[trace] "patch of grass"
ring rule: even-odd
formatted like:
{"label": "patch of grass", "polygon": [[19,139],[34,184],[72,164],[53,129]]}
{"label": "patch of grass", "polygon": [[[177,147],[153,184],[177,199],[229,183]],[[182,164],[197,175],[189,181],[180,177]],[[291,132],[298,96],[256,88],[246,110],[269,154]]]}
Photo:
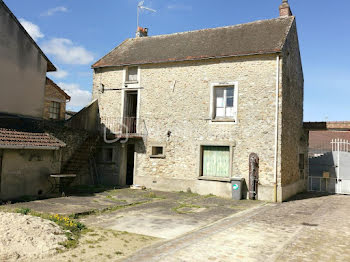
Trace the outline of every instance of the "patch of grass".
{"label": "patch of grass", "polygon": [[211,194],[207,194],[209,195],[205,195],[204,198],[208,198],[215,197],[215,195]]}
{"label": "patch of grass", "polygon": [[136,206],[142,204],[144,204],[150,202],[149,200],[145,201],[141,201],[132,203],[125,205],[118,205],[105,208],[101,210],[100,209],[96,209],[80,213],[77,213],[69,215],[70,218],[77,219],[91,215],[99,215],[108,212],[112,212],[117,210],[122,209],[129,207]]}
{"label": "patch of grass", "polygon": [[191,204],[183,203],[181,204],[180,204],[176,207],[172,208],[172,212],[173,211],[177,213],[182,214],[191,213],[191,211],[183,211],[180,209],[187,208],[201,208],[200,206]]}
{"label": "patch of grass", "polygon": [[123,252],[119,251],[117,251],[113,254],[118,255],[123,255]]}
{"label": "patch of grass", "polygon": [[167,199],[165,197],[156,195],[156,193],[152,192],[148,192],[150,193],[146,193],[144,196],[144,197],[156,199]]}
{"label": "patch of grass", "polygon": [[16,209],[16,213],[21,213],[19,214],[27,215],[31,210],[32,209],[26,208],[21,207],[21,208]]}

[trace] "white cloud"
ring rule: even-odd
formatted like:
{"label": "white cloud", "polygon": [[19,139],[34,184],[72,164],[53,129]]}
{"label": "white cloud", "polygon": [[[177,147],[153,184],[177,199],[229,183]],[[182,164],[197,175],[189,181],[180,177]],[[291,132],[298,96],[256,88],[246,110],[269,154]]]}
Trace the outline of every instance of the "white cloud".
{"label": "white cloud", "polygon": [[53,8],[49,9],[42,13],[41,12],[41,16],[51,16],[58,12],[68,12],[68,9],[66,7],[62,6],[60,6]]}
{"label": "white cloud", "polygon": [[77,64],[82,65],[91,63],[94,59],[93,54],[85,49],[84,47],[80,46],[74,44],[71,40],[63,38],[54,38],[49,41],[43,42],[42,47],[43,51],[48,54],[53,55],[57,61],[62,63],[69,64]]}
{"label": "white cloud", "polygon": [[59,67],[57,70],[58,71],[48,73],[49,76],[52,77],[53,77],[57,79],[62,79],[68,76],[70,74],[67,71],[63,70],[62,71]]}
{"label": "white cloud", "polygon": [[175,10],[190,11],[192,10],[192,6],[181,4],[169,4],[167,7],[168,9]]}
{"label": "white cloud", "polygon": [[85,106],[91,102],[91,92],[82,89],[79,85],[80,84],[70,83],[65,83],[61,82],[57,84],[71,97],[70,101],[67,105],[69,109],[78,110]]}
{"label": "white cloud", "polygon": [[39,26],[36,25],[31,22],[28,21],[22,18],[19,19],[19,20],[22,25],[26,30],[31,37],[36,41],[40,38],[43,38],[44,36],[44,35],[40,30]]}

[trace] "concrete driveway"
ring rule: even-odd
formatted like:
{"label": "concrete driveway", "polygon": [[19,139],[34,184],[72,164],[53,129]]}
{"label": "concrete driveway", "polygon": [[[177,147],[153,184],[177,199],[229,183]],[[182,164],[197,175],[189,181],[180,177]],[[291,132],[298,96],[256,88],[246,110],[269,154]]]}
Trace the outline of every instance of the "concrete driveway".
{"label": "concrete driveway", "polygon": [[[165,261],[169,262],[188,261],[194,262],[213,261],[315,261],[350,261],[350,250],[348,246],[350,235],[350,196],[338,195],[309,198],[278,204],[271,204],[251,209],[238,213],[195,231],[166,242],[160,243],[142,250],[124,261]],[[304,197],[310,197],[307,193]]]}
{"label": "concrete driveway", "polygon": [[202,196],[197,194],[182,192],[165,192],[145,190],[117,189],[85,196],[73,196],[40,200],[23,203],[18,203],[11,206],[16,207],[22,207],[31,209],[40,212],[74,216],[89,227],[95,227],[120,231],[124,231],[166,239],[171,239],[200,228],[223,218],[242,211],[248,209],[265,204],[264,202],[245,200],[237,201],[216,197],[212,195]]}

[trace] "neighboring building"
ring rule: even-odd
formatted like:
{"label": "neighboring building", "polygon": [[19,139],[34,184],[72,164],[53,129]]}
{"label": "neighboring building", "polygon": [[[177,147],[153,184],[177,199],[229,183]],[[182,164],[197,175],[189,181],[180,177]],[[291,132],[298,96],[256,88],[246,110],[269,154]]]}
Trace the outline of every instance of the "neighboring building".
{"label": "neighboring building", "polygon": [[44,119],[59,120],[65,120],[66,116],[66,102],[70,100],[70,96],[63,91],[60,87],[49,78],[47,76],[46,80],[45,91],[44,117]]}
{"label": "neighboring building", "polygon": [[28,119],[10,117],[6,119],[4,115],[0,114],[0,196],[0,200],[13,199],[23,196],[41,196],[48,193],[52,188],[49,175],[60,172],[61,164],[61,152],[59,149],[66,146],[63,142],[37,128],[34,122]]}
{"label": "neighboring building", "polygon": [[0,0],[0,72],[1,85],[0,106],[0,112],[15,114],[26,116],[42,118],[44,107],[44,97],[46,76],[46,72],[56,71],[55,67],[45,55],[42,51],[2,0]]}
{"label": "neighboring building", "polygon": [[350,194],[350,122],[343,121],[341,122],[308,122],[304,123],[305,129],[309,130],[309,164],[308,162],[309,171],[308,190],[313,191],[344,194]]}
{"label": "neighboring building", "polygon": [[307,170],[300,169],[307,157],[307,136],[303,128],[303,75],[295,17],[292,15],[288,2],[284,0],[281,6],[279,18],[232,26],[165,35],[140,37],[128,39],[94,64],[93,98],[98,99],[101,122],[110,131],[130,137],[128,142],[105,143],[101,146],[98,167],[104,183],[117,185],[136,184],[160,190],[177,191],[189,190],[202,194],[213,194],[226,197],[231,197],[231,177],[243,177],[249,185],[249,155],[255,152],[259,158],[259,179],[257,199],[282,201],[305,189]]}
{"label": "neighboring building", "polygon": [[[54,66],[26,31],[2,0],[0,0],[0,77],[1,81],[0,88],[0,200],[14,199],[26,195],[44,195],[51,189],[50,174],[60,172],[61,164],[61,148],[66,147],[64,143],[46,132],[41,126],[44,122],[43,117],[44,111],[46,72],[56,71]],[[63,92],[58,100],[65,103],[68,96]],[[48,93],[47,97],[54,98],[57,103],[57,97],[52,93]],[[64,112],[60,112],[59,117],[64,118]],[[47,90],[52,91],[49,86]]]}

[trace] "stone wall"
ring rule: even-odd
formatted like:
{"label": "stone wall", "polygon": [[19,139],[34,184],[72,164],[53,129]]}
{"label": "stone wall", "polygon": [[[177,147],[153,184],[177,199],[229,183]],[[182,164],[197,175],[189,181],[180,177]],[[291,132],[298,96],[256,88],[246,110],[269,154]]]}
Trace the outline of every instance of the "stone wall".
{"label": "stone wall", "polygon": [[[308,158],[307,149],[308,138],[307,134],[303,128],[303,105],[304,83],[302,67],[299,46],[296,26],[296,22],[294,21],[286,41],[283,51],[283,57],[282,68],[283,72],[282,81],[283,88],[282,95],[282,143],[281,154],[282,160],[281,171],[283,175],[281,182],[282,187],[296,183],[300,180],[306,179],[307,175],[307,156]],[[305,170],[305,176],[301,176],[299,170],[299,154],[304,154]],[[292,193],[285,192],[283,195],[283,199],[288,198]],[[303,190],[302,186],[299,190],[299,191]]]}
{"label": "stone wall", "polygon": [[49,175],[53,173],[59,173],[60,167],[60,150],[3,150],[1,180],[0,200],[15,199],[24,196],[42,196],[50,191],[51,187],[51,183],[49,181]]}
{"label": "stone wall", "polygon": [[[260,167],[261,199],[272,200],[272,194],[274,171],[275,105],[276,71],[276,55],[261,55],[243,57],[163,64],[141,65],[140,76],[141,82],[139,91],[141,100],[138,117],[144,120],[148,133],[147,140],[136,144],[135,181],[141,182],[147,180],[155,181],[153,187],[170,178],[182,179],[182,183],[195,191],[198,180],[200,165],[200,145],[213,144],[233,145],[232,177],[244,177],[247,181],[249,171],[248,160],[249,154],[253,152],[259,155],[260,161]],[[119,68],[97,69],[94,74],[94,82],[93,97],[99,100],[101,118],[108,117],[121,116],[122,108],[123,90],[105,91],[109,89],[123,88],[123,69]],[[210,104],[210,85],[214,82],[238,82],[238,103],[237,122],[217,123],[209,120]],[[165,158],[150,158],[151,145],[161,144],[165,146]],[[104,84],[105,92],[101,92],[101,84]],[[168,190],[172,188],[171,182],[168,182]],[[263,187],[267,188],[264,193]],[[167,136],[169,130],[171,135]]]}
{"label": "stone wall", "polygon": [[66,97],[53,86],[48,82],[46,82],[45,89],[44,111],[43,115],[44,119],[49,119],[49,110],[52,101],[59,102],[60,104],[60,116],[58,120],[65,120],[66,104]]}

